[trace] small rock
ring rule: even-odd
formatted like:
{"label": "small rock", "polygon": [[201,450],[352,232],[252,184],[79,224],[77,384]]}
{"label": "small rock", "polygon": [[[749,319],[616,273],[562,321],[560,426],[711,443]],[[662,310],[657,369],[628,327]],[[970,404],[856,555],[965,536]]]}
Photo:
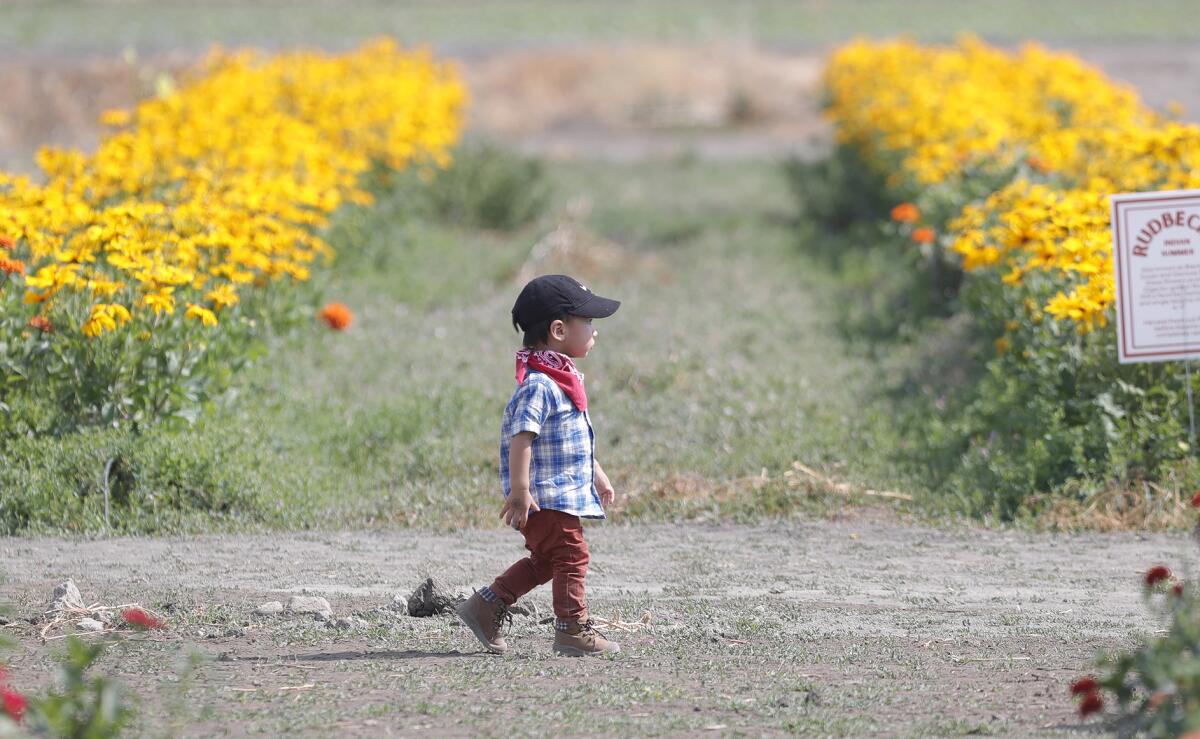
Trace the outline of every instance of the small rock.
{"label": "small rock", "polygon": [[466,599],[462,596],[450,593],[444,585],[430,576],[407,598],[406,603],[408,614],[414,617],[427,617],[448,612]]}
{"label": "small rock", "polygon": [[282,602],[278,601],[271,601],[262,604],[255,609],[255,613],[258,615],[276,615],[283,612],[284,606]]}
{"label": "small rock", "polygon": [[334,628],[341,629],[349,629],[368,626],[367,622],[359,618],[351,616],[352,617],[341,617],[331,620],[328,625]]}
{"label": "small rock", "polygon": [[512,614],[526,617],[536,621],[540,619],[540,613],[536,603],[532,601],[523,604],[519,602],[509,606],[508,611]]}
{"label": "small rock", "polygon": [[98,620],[90,618],[84,618],[79,620],[76,625],[81,629],[85,631],[97,632],[105,630],[105,624]]}
{"label": "small rock", "polygon": [[327,620],[332,614],[331,606],[325,598],[316,596],[297,596],[291,597],[287,606],[287,610],[292,613],[308,613],[312,614],[320,620]]}
{"label": "small rock", "polygon": [[52,593],[50,606],[46,611],[66,610],[73,609],[84,610],[83,600],[80,592],[72,580],[68,580],[57,586]]}

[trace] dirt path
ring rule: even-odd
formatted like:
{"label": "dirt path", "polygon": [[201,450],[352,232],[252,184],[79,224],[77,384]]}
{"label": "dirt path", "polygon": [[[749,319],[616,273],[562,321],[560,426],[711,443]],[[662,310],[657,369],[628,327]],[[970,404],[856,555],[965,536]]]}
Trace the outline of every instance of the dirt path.
{"label": "dirt path", "polygon": [[[435,535],[409,531],[86,541],[0,539],[0,602],[11,602],[21,646],[10,661],[17,685],[43,684],[51,678],[50,650],[23,619],[38,614],[55,583],[73,576],[87,600],[113,604],[136,601],[170,613],[169,632],[127,640],[109,652],[104,666],[137,691],[143,703],[142,730],[168,730],[173,720],[190,735],[236,733],[363,734],[471,734],[507,720],[532,733],[677,734],[708,728],[717,733],[812,733],[826,735],[955,735],[973,731],[1024,736],[1066,733],[1078,725],[1064,690],[1069,679],[1088,670],[1098,649],[1120,649],[1156,624],[1139,598],[1138,573],[1155,561],[1178,567],[1193,556],[1183,535],[1049,535],[903,524],[861,511],[839,520],[753,526],[598,526],[589,531],[594,563],[588,582],[595,616],[633,621],[648,611],[651,626],[620,636],[626,651],[615,661],[551,659],[547,627],[520,616],[514,626],[512,655],[500,658],[479,654],[469,634],[450,618],[416,619],[387,608],[395,593],[408,594],[427,572],[466,592],[521,553],[516,537],[502,530]],[[301,618],[254,616],[255,605],[305,591],[328,597],[336,616],[356,614],[366,623],[341,629]],[[197,672],[185,710],[171,714],[175,688],[169,667],[190,644],[212,659]],[[531,596],[542,615],[549,614],[549,591]],[[545,703],[530,712],[534,693]]]}

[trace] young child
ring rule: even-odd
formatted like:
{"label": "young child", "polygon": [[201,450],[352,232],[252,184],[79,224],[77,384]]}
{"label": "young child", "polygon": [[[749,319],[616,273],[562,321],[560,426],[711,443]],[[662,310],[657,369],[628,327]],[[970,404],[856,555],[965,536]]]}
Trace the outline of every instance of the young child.
{"label": "young child", "polygon": [[501,429],[500,476],[506,498],[499,517],[523,533],[530,556],[519,561],[460,606],[457,612],[487,649],[502,654],[508,647],[499,632],[509,606],[537,586],[552,581],[555,627],[554,652],[578,657],[619,652],[619,645],[602,637],[593,627],[587,612],[584,584],[589,555],[580,518],[604,519],[603,505],[611,504],[615,490],[594,457],[594,434],[588,413],[582,374],[576,369],[573,359],[585,357],[596,342],[592,319],[611,316],[621,303],[594,294],[579,281],[564,275],[548,275],[531,280],[520,293],[512,310],[514,327],[524,331],[523,347],[516,355],[517,387],[504,412]]}

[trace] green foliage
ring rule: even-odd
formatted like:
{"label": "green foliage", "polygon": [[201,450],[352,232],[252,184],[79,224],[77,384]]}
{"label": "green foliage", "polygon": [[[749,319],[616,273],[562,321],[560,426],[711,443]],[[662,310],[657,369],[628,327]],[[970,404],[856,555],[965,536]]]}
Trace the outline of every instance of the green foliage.
{"label": "green foliage", "polygon": [[32,699],[27,720],[29,729],[37,734],[74,739],[101,739],[119,736],[122,730],[133,719],[133,710],[127,705],[122,688],[104,676],[87,676],[87,672],[104,652],[104,642],[89,643],[73,636],[68,638],[61,668],[61,685],[46,696]]}
{"label": "green foliage", "polygon": [[1113,726],[1119,736],[1177,737],[1200,728],[1200,594],[1197,589],[1165,579],[1144,589],[1143,594],[1148,606],[1158,613],[1166,623],[1166,627],[1128,652],[1101,658],[1100,667],[1109,673],[1098,680],[1098,693],[1102,696],[1106,693],[1116,699],[1116,710],[1111,713]]}
{"label": "green foliage", "polygon": [[972,316],[975,334],[960,348],[961,361],[976,363],[968,381],[955,385],[939,380],[906,389],[908,413],[907,435],[915,441],[910,457],[955,510],[1007,519],[1038,512],[1026,504],[1035,494],[1047,492],[1084,496],[1110,485],[1162,479],[1192,453],[1188,439],[1185,374],[1179,363],[1119,365],[1111,329],[1079,334],[1071,325],[1043,315],[1040,308],[1050,287],[1032,274],[1023,287],[1002,286],[998,279],[970,280],[963,294],[964,310]]}
{"label": "green foliage", "polygon": [[486,140],[462,143],[452,154],[453,164],[443,169],[412,168],[399,173],[377,172],[372,176],[375,192],[390,194],[393,201],[404,202],[411,214],[435,218],[446,223],[487,229],[512,230],[532,222],[544,212],[549,202],[550,191],[543,164],[539,160],[523,156]]}
{"label": "green foliage", "polygon": [[810,222],[819,224],[827,230],[844,230],[855,224],[874,221],[885,212],[888,195],[881,178],[865,166],[854,149],[846,146],[837,146],[827,158],[811,161],[794,158],[784,163],[784,172],[788,185],[798,204],[798,219],[801,223]]}
{"label": "green foliage", "polygon": [[907,235],[885,220],[895,202],[880,175],[866,166],[852,147],[838,146],[827,159],[811,162],[794,159],[784,164],[784,176],[796,201],[799,240],[805,250],[825,262],[838,274],[846,297],[837,303],[838,323],[844,338],[869,350],[881,342],[895,340],[921,332],[929,318],[953,314],[963,275],[957,264],[936,246],[919,247],[910,243]]}
{"label": "green foliage", "polygon": [[60,437],[19,437],[0,448],[0,489],[7,491],[0,498],[0,532],[7,534],[30,530],[153,532],[172,529],[199,515],[207,519],[260,520],[265,515],[259,457],[241,434],[204,434],[185,429],[137,433],[124,429],[91,429]]}
{"label": "green foliage", "polygon": [[206,327],[177,310],[175,315],[140,314],[122,328],[89,339],[79,331],[90,310],[89,297],[62,292],[45,315],[53,330],[43,332],[26,324],[26,312],[15,307],[22,294],[15,284],[0,292],[0,447],[13,437],[69,434],[87,428],[103,427],[140,429],[161,423],[174,428],[194,422],[201,409],[229,390],[234,376],[263,355],[266,335],[293,325],[301,312],[297,290],[267,289],[222,312],[220,326]]}
{"label": "green foliage", "polygon": [[[892,369],[881,389],[892,398],[904,441],[894,454],[897,466],[925,482],[934,510],[1011,520],[1036,515],[1051,496],[1084,498],[1106,488],[1182,475],[1192,449],[1187,434],[1186,386],[1180,363],[1119,365],[1111,326],[1080,335],[1073,324],[1044,315],[1041,308],[1063,286],[1044,273],[1032,271],[1017,284],[1006,284],[995,266],[964,275],[943,237],[919,246],[910,239],[915,227],[928,227],[939,233],[967,202],[982,198],[1012,176],[1032,174],[1022,169],[992,170],[982,165],[977,172],[921,190],[918,224],[883,223],[883,205],[856,213],[851,205],[816,208],[801,204],[801,213],[825,218],[822,208],[866,221],[848,224],[818,239],[800,222],[805,243],[823,243],[818,252],[828,258],[844,279],[839,325],[848,340],[878,357],[908,353],[907,361]],[[828,180],[815,177],[805,185],[813,203],[853,202],[869,173],[854,177],[840,171],[866,165],[839,151],[830,159]],[[821,187],[845,191],[821,193]]]}

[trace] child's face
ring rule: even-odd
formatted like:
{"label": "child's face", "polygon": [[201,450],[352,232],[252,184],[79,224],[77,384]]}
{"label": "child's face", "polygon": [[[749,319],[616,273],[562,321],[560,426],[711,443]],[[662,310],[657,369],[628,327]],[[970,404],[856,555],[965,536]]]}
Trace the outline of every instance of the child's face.
{"label": "child's face", "polygon": [[593,328],[592,319],[574,316],[570,316],[564,321],[555,321],[551,328],[551,342],[559,346],[552,346],[555,350],[574,358],[586,357],[588,353],[594,345],[598,332]]}

